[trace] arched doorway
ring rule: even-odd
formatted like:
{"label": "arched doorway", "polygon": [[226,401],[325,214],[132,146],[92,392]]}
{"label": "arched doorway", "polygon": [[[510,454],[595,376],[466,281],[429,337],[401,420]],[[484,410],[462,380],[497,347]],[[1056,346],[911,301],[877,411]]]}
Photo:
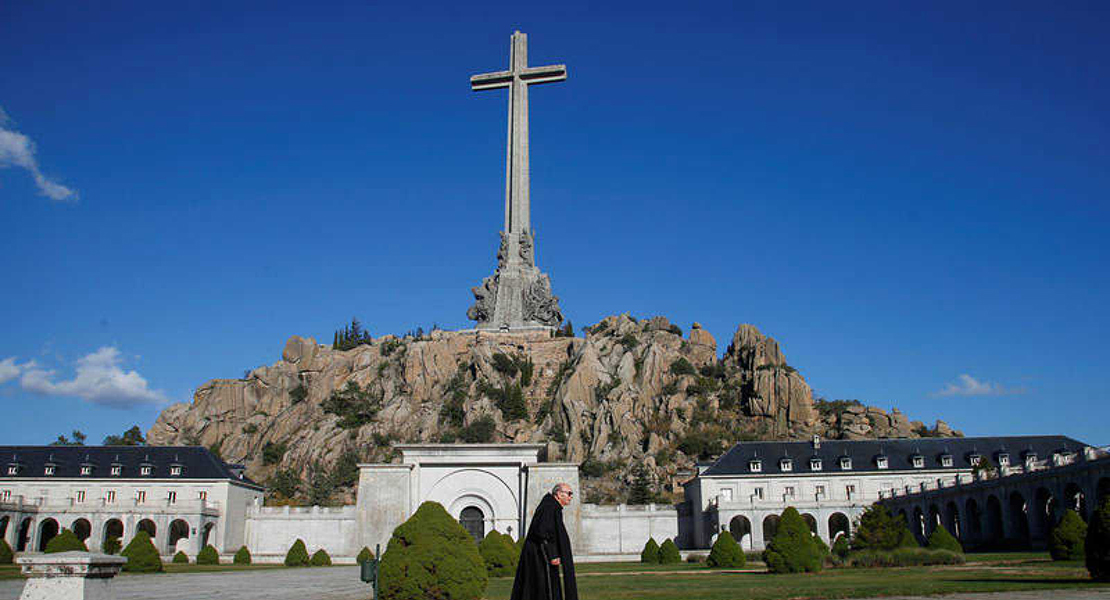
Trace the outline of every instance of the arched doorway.
{"label": "arched doorway", "polygon": [[30,544],[32,521],[32,517],[25,517],[21,523],[18,535],[16,552],[25,552]]}
{"label": "arched doorway", "polygon": [[946,505],[944,519],[944,525],[948,532],[958,539],[964,538],[961,524],[958,506],[955,501],[951,501]]}
{"label": "arched doorway", "polygon": [[816,519],[813,515],[808,513],[801,514],[803,519],[807,524],[812,534],[817,534],[817,523]]}
{"label": "arched doorway", "polygon": [[839,535],[850,535],[850,522],[847,516],[838,512],[831,515],[829,519],[828,526],[830,542],[834,543]]}
{"label": "arched doorway", "polygon": [[974,498],[969,498],[965,504],[966,526],[966,535],[965,544],[969,542],[976,542],[980,540],[982,536],[982,517],[978,504]]}
{"label": "arched doorway", "polygon": [[180,540],[188,539],[190,530],[188,523],[181,519],[176,519],[170,523],[169,529],[169,533],[167,541],[167,554],[173,553],[177,551],[177,545]]}
{"label": "arched doorway", "polygon": [[77,538],[84,542],[88,539],[91,534],[91,524],[87,519],[81,518],[77,518],[71,525],[71,530]]}
{"label": "arched doorway", "polygon": [[9,515],[5,515],[0,518],[0,539],[5,538],[7,529],[9,525],[10,519]]}
{"label": "arched doorway", "polygon": [[485,536],[485,517],[481,509],[474,506],[468,506],[461,511],[459,521],[476,542],[480,542]]}
{"label": "arched doorway", "polygon": [[914,512],[912,528],[912,531],[919,544],[923,544],[926,539],[926,522],[925,517],[920,507],[915,507]]}
{"label": "arched doorway", "polygon": [[746,517],[741,515],[737,515],[730,520],[729,529],[731,535],[740,545],[744,549],[752,549],[752,538],[751,534],[752,530],[750,520]]}
{"label": "arched doorway", "polygon": [[934,504],[929,506],[929,514],[927,524],[926,522],[925,535],[927,536],[931,535],[935,530],[937,526],[942,523],[942,519],[941,512],[938,506]]}
{"label": "arched doorway", "polygon": [[157,527],[153,521],[149,519],[143,519],[137,524],[136,529],[139,531],[143,531],[147,533],[153,541],[156,536]]}
{"label": "arched doorway", "polygon": [[1057,521],[1056,508],[1057,503],[1048,488],[1040,487],[1035,492],[1033,509],[1031,513],[1031,536],[1039,540],[1047,540],[1049,533],[1054,527]]}
{"label": "arched doorway", "polygon": [[986,522],[985,533],[987,541],[997,541],[1002,539],[1003,535],[1003,525],[1001,501],[994,495],[990,495],[987,500],[986,513]]}
{"label": "arched doorway", "polygon": [[763,521],[762,525],[764,545],[766,547],[774,538],[777,532],[779,521],[779,516],[773,514],[767,516]]}
{"label": "arched doorway", "polygon": [[[106,553],[113,554],[119,551],[119,545],[121,544],[124,533],[124,529],[122,521],[118,519],[111,519],[105,522],[103,539],[101,546],[101,551]],[[112,545],[116,546],[113,552],[109,552]],[[114,539],[114,543],[109,541]]]}
{"label": "arched doorway", "polygon": [[50,540],[57,536],[59,532],[59,526],[57,521],[52,518],[47,518],[39,526],[39,539],[37,547],[38,551],[42,552],[46,550],[46,547]]}
{"label": "arched doorway", "polygon": [[1088,520],[1086,496],[1078,485],[1073,482],[1068,484],[1065,489],[1064,496],[1064,508],[1067,509],[1075,510],[1084,521]]}
{"label": "arched doorway", "polygon": [[1028,505],[1024,498],[1020,493],[1015,491],[1010,496],[1009,504],[1012,527],[1014,536],[1023,546],[1028,544],[1030,536],[1028,513]]}

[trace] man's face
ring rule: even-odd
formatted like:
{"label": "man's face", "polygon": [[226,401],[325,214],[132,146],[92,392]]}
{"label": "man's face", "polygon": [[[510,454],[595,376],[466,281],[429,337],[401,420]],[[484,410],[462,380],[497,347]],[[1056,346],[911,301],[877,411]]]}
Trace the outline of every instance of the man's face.
{"label": "man's face", "polygon": [[563,486],[565,487],[560,487],[554,495],[557,501],[564,507],[568,505],[571,501],[573,497],[573,492],[569,487]]}

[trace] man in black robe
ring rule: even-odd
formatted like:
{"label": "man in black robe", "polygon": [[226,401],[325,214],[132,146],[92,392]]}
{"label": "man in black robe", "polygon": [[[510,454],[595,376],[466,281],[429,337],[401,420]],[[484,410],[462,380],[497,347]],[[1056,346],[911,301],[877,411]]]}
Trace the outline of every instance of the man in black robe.
{"label": "man in black robe", "polygon": [[[574,566],[570,541],[563,520],[563,508],[570,503],[574,493],[568,484],[562,483],[556,485],[551,493],[545,495],[537,507],[526,535],[518,564],[510,600],[578,600]],[[559,565],[563,567],[563,583],[560,582]]]}

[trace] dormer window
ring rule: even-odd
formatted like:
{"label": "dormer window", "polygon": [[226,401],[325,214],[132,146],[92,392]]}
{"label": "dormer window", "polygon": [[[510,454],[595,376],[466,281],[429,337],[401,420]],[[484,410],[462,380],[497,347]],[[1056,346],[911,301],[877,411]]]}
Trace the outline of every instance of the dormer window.
{"label": "dormer window", "polygon": [[152,470],[151,466],[142,466],[140,470],[140,474],[144,476],[148,476],[151,474]]}
{"label": "dormer window", "polygon": [[819,458],[811,458],[810,463],[810,471],[822,471],[822,460]]}
{"label": "dormer window", "polygon": [[915,468],[924,468],[924,457],[920,455],[915,455],[911,457],[912,465]]}
{"label": "dormer window", "polygon": [[88,465],[82,465],[80,469],[80,473],[82,476],[86,476],[91,475],[92,471],[92,466]]}
{"label": "dormer window", "polygon": [[1026,466],[1032,466],[1037,460],[1037,454],[1033,452],[1027,452],[1024,457]]}
{"label": "dormer window", "polygon": [[170,475],[173,476],[180,476],[181,474],[181,466],[171,466],[170,471]]}
{"label": "dormer window", "polygon": [[885,455],[881,455],[876,458],[876,462],[877,468],[882,469],[888,469],[888,459]]}
{"label": "dormer window", "polygon": [[1000,467],[1006,467],[1010,466],[1009,453],[998,453],[998,463]]}
{"label": "dormer window", "polygon": [[19,471],[19,466],[17,465],[9,465],[7,473],[9,474],[7,475],[17,475]]}
{"label": "dormer window", "polygon": [[53,465],[46,465],[45,467],[44,474],[47,476],[51,476],[55,474],[55,466]]}
{"label": "dormer window", "polygon": [[943,454],[940,458],[940,460],[942,467],[953,467],[953,457],[949,454]]}
{"label": "dormer window", "polygon": [[762,461],[757,459],[749,461],[749,472],[762,472]]}
{"label": "dormer window", "polygon": [[122,466],[120,465],[113,465],[111,468],[111,475],[114,476],[120,476],[122,473]]}
{"label": "dormer window", "polygon": [[792,459],[788,458],[784,458],[780,460],[780,470],[784,472],[791,472],[793,466]]}
{"label": "dormer window", "polygon": [[843,470],[850,470],[852,467],[852,461],[850,457],[841,457],[839,463],[840,461],[840,468]]}
{"label": "dormer window", "polygon": [[972,453],[974,454],[969,455],[968,459],[969,463],[973,466],[978,466],[981,460],[982,460],[982,456],[978,454]]}

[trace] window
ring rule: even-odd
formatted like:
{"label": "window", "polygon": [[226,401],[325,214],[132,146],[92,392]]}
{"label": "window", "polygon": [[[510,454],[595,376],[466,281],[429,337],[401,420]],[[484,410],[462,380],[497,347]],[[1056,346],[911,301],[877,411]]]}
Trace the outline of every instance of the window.
{"label": "window", "polygon": [[721,490],[721,494],[720,495],[721,501],[726,502],[731,502],[733,498],[733,490],[730,488],[726,488]]}
{"label": "window", "polygon": [[784,495],[789,497],[793,497],[795,494],[795,488],[792,486],[786,486],[784,490]]}
{"label": "window", "polygon": [[919,455],[914,455],[912,458],[912,464],[914,468],[924,468],[924,457]]}
{"label": "window", "polygon": [[843,470],[850,470],[852,467],[852,461],[850,457],[841,457],[840,460],[840,468]]}
{"label": "window", "polygon": [[146,490],[140,490],[136,492],[136,502],[142,504],[140,503],[145,503],[146,495]]}
{"label": "window", "polygon": [[980,462],[982,457],[978,454],[972,454],[968,456],[969,463],[973,466],[977,466]]}
{"label": "window", "polygon": [[822,471],[822,462],[820,458],[810,459],[810,469],[813,471]]}
{"label": "window", "polygon": [[122,466],[120,465],[113,465],[111,468],[111,475],[114,476],[120,476],[122,472]]}
{"label": "window", "polygon": [[176,502],[176,491],[169,491],[167,497],[168,503],[171,504],[175,504]]}
{"label": "window", "polygon": [[762,500],[764,497],[764,492],[762,487],[755,487],[754,490],[753,496],[757,499]]}
{"label": "window", "polygon": [[49,476],[54,475],[55,471],[55,466],[53,465],[47,465],[44,470],[45,475]]}
{"label": "window", "polygon": [[762,466],[761,460],[753,460],[749,462],[749,470],[752,472],[761,472]]}
{"label": "window", "polygon": [[83,465],[80,469],[80,474],[84,476],[90,475],[92,471],[92,467],[88,465]]}
{"label": "window", "polygon": [[114,504],[116,500],[116,491],[112,490],[107,491],[105,499],[107,504]]}
{"label": "window", "polygon": [[86,496],[86,492],[83,490],[77,490],[75,497],[75,503],[84,503]]}
{"label": "window", "polygon": [[206,501],[207,499],[207,491],[200,491],[198,495],[200,501]]}
{"label": "window", "polygon": [[145,476],[149,476],[151,474],[152,468],[149,466],[142,466],[140,471],[141,475]]}
{"label": "window", "polygon": [[180,476],[181,474],[181,467],[179,466],[172,466],[170,470],[170,475],[173,476]]}
{"label": "window", "polygon": [[846,485],[846,493],[849,498],[851,498],[856,492],[856,486],[853,484],[850,484]]}
{"label": "window", "polygon": [[785,458],[780,461],[780,469],[785,472],[789,472],[792,471],[792,460],[788,458]]}
{"label": "window", "polygon": [[941,456],[941,465],[944,467],[953,467],[953,459],[951,455],[946,454]]}
{"label": "window", "polygon": [[880,456],[876,458],[877,467],[880,469],[884,469],[888,468],[888,460],[886,456]]}
{"label": "window", "polygon": [[998,456],[998,462],[999,466],[1003,467],[1007,467],[1010,465],[1009,456],[1007,453],[1000,453]]}
{"label": "window", "polygon": [[9,502],[11,497],[11,491],[9,490],[3,490],[2,494],[0,494],[0,499],[4,502]]}
{"label": "window", "polygon": [[826,492],[825,486],[823,485],[817,485],[816,488],[816,494],[819,496],[824,496]]}

